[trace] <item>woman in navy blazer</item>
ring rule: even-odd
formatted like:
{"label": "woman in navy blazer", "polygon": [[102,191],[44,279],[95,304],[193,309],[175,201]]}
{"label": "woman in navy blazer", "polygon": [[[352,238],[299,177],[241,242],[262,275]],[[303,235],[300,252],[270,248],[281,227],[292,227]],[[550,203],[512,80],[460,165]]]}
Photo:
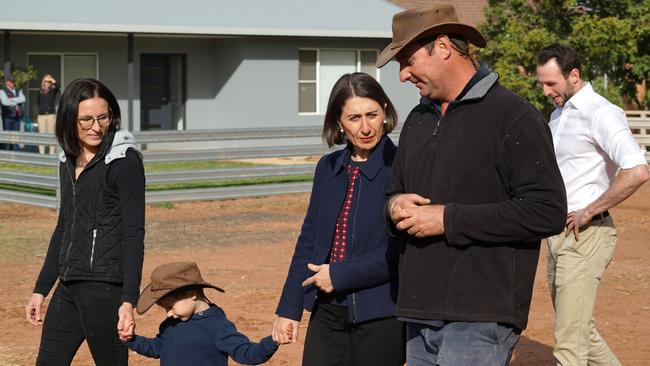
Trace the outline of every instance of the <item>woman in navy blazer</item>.
{"label": "woman in navy blazer", "polygon": [[378,82],[366,73],[345,74],[336,82],[331,93],[325,117],[323,137],[329,146],[346,143],[345,148],[326,155],[317,164],[310,201],[276,312],[278,316],[273,325],[273,339],[280,343],[296,342],[298,335],[298,325],[304,309],[311,312],[303,354],[303,365],[404,365],[404,344],[402,324],[394,316],[397,287],[396,275],[399,250],[398,244],[387,236],[384,224],[385,193],[390,186],[392,166],[396,148],[387,134],[395,127],[397,120],[395,109]]}

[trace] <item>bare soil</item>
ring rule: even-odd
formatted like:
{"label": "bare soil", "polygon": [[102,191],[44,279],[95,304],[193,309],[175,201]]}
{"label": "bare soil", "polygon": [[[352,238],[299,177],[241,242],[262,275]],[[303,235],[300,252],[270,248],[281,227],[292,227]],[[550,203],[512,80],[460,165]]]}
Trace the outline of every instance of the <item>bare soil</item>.
{"label": "bare soil", "polygon": [[[256,341],[270,333],[276,306],[307,204],[308,194],[221,201],[182,203],[147,207],[146,249],[143,278],[144,286],[153,267],[169,261],[188,260],[197,261],[206,279],[225,288],[226,294],[208,291],[208,296],[223,308],[240,330]],[[612,211],[619,233],[617,252],[601,283],[595,314],[600,332],[625,365],[646,365],[650,360],[650,349],[647,338],[650,333],[650,258],[647,254],[650,235],[650,184],[646,184],[631,198]],[[4,325],[0,337],[0,365],[33,365],[37,353],[41,329],[28,324],[24,315],[24,307],[40,269],[57,216],[54,210],[0,203],[0,282],[2,293],[0,300],[0,318]],[[513,365],[552,365],[553,323],[554,316],[545,276],[545,251],[543,250],[539,263],[528,329],[524,333],[515,351]],[[299,329],[300,341],[295,345],[282,346],[268,365],[300,365],[306,324],[304,320]],[[137,317],[137,334],[154,336],[165,314],[155,307],[143,316]],[[74,360],[73,365],[93,365],[85,343]],[[132,353],[129,362],[134,365],[154,365],[159,363]]]}

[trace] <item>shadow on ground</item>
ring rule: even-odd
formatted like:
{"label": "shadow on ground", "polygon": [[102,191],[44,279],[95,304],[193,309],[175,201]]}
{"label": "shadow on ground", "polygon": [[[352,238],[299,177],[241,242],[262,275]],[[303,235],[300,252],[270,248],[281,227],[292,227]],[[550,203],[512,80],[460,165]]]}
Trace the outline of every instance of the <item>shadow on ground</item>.
{"label": "shadow on ground", "polygon": [[521,336],[515,350],[515,354],[510,366],[516,366],[551,365],[555,364],[555,360],[552,354],[552,347],[548,345],[541,343],[526,337],[527,336]]}

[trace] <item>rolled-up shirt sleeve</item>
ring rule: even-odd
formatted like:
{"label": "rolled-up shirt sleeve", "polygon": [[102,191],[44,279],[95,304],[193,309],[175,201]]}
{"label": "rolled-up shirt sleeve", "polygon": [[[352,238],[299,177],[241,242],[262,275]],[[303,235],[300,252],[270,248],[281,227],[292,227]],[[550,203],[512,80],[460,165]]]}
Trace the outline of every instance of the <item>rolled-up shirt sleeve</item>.
{"label": "rolled-up shirt sleeve", "polygon": [[612,106],[608,106],[595,113],[594,122],[592,125],[592,135],[596,142],[617,166],[621,169],[630,169],[640,165],[647,165],[644,152],[632,135],[627,122],[624,112],[620,109]]}

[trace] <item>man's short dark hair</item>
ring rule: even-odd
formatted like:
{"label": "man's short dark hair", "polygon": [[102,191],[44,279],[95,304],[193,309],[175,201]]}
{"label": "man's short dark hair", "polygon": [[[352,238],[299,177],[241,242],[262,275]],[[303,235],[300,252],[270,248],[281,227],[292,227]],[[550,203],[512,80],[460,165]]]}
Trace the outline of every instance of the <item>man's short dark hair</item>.
{"label": "man's short dark hair", "polygon": [[373,77],[365,73],[357,72],[350,74],[344,74],[335,84],[330,95],[323,128],[323,138],[329,147],[346,142],[345,134],[340,133],[339,123],[343,107],[348,99],[353,97],[368,98],[373,100],[379,104],[384,110],[386,123],[383,129],[383,134],[388,134],[394,129],[397,124],[397,114],[391,102],[381,86]]}
{"label": "man's short dark hair", "polygon": [[[479,65],[472,55],[470,51],[470,44],[464,36],[455,34],[443,34],[448,37],[451,43],[451,47],[455,50],[461,54],[461,56],[469,60],[474,66],[477,70],[479,67]],[[421,47],[425,48],[430,56],[435,47],[435,42],[441,34],[435,34],[421,38],[416,41]]]}
{"label": "man's short dark hair", "polygon": [[539,51],[537,55],[537,65],[540,66],[544,65],[551,60],[555,59],[562,72],[565,77],[568,77],[572,70],[576,69],[581,72],[581,60],[576,50],[569,46],[558,44],[552,44]]}
{"label": "man's short dark hair", "polygon": [[[469,43],[465,37],[460,35],[450,34],[446,34],[452,44],[453,48],[460,53],[470,58],[470,50]],[[429,55],[435,47],[435,41],[439,38],[440,34],[433,35],[418,39],[417,42],[429,52]]]}
{"label": "man's short dark hair", "polygon": [[77,128],[78,108],[80,102],[97,97],[103,99],[107,102],[111,116],[111,123],[109,126],[109,131],[113,131],[120,127],[121,121],[121,117],[119,105],[114,95],[106,86],[97,80],[93,79],[75,79],[66,88],[61,97],[56,119],[55,132],[58,141],[61,147],[68,156],[76,158],[80,155],[80,148],[78,140]]}

